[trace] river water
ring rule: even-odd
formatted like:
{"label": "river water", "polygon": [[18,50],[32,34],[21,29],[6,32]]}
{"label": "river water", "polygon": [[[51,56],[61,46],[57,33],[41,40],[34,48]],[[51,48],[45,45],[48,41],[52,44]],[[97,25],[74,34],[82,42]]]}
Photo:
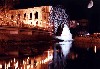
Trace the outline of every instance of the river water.
{"label": "river water", "polygon": [[0,69],[100,69],[100,53],[98,49],[95,53],[94,49],[90,48],[79,48],[79,47],[74,45],[72,41],[60,42],[53,42],[55,41],[48,42],[38,41],[40,42],[36,42],[32,45],[28,46],[12,47],[14,46],[5,48],[7,50],[4,53],[0,54]]}

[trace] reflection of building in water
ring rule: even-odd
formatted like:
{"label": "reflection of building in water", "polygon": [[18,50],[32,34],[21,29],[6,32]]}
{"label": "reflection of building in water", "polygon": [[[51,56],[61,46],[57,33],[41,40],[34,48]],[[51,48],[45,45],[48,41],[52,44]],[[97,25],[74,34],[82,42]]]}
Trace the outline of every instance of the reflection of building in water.
{"label": "reflection of building in water", "polygon": [[64,56],[65,59],[66,57],[69,52],[72,45],[72,41],[67,41],[69,42],[60,42],[58,43],[62,50],[62,52]]}
{"label": "reflection of building in water", "polygon": [[27,24],[34,26],[37,26],[45,28],[49,28],[50,26],[48,19],[51,6],[39,6],[41,7],[36,7],[32,8],[22,9],[12,10],[6,11],[6,14],[1,16],[0,20],[1,18],[0,24],[5,25],[6,25],[10,24],[15,26],[22,25],[24,24],[22,23]]}
{"label": "reflection of building in water", "polygon": [[[72,41],[64,42],[65,41],[57,43],[56,43],[54,47],[54,57],[53,55],[54,59],[54,60],[58,60],[57,57],[61,58],[63,58],[61,59],[66,58],[66,56],[67,56],[69,52],[71,47],[72,47]],[[56,54],[59,54],[60,51],[60,56]]]}
{"label": "reflection of building in water", "polygon": [[72,41],[67,41],[69,42],[63,42],[55,43],[53,57],[54,69],[56,69],[60,68],[60,69],[64,68],[64,63],[66,62],[66,58],[68,57],[66,57],[70,51],[70,49],[72,45]]}

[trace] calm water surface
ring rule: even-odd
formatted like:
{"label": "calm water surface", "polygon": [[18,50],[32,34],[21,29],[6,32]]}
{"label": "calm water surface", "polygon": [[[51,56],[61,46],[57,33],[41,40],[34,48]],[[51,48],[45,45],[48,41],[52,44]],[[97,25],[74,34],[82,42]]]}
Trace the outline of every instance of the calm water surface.
{"label": "calm water surface", "polygon": [[80,48],[75,46],[71,41],[61,42],[48,42],[38,41],[40,42],[35,42],[31,45],[30,46],[26,45],[18,46],[10,46],[3,48],[5,47],[1,47],[1,51],[2,50],[0,54],[0,69],[100,69],[100,54],[98,49],[96,52],[95,52],[93,48]]}

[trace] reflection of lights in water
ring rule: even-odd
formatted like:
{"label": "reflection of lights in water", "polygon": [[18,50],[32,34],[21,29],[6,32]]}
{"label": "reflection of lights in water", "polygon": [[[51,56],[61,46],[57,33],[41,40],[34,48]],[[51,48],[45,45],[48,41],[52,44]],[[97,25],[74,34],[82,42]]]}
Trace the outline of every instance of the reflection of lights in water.
{"label": "reflection of lights in water", "polygon": [[69,52],[72,45],[72,41],[68,42],[59,42],[60,45],[62,49],[64,57],[66,57],[66,56]]}
{"label": "reflection of lights in water", "polygon": [[6,69],[6,62],[5,64],[5,69]]}
{"label": "reflection of lights in water", "polygon": [[28,58],[29,60],[29,57]]}
{"label": "reflection of lights in water", "polygon": [[25,69],[25,65],[24,64],[24,69]]}
{"label": "reflection of lights in water", "polygon": [[27,69],[30,69],[30,65],[27,65]]}
{"label": "reflection of lights in water", "polygon": [[10,67],[10,61],[7,66]]}
{"label": "reflection of lights in water", "polygon": [[28,56],[27,60],[27,64],[29,64],[29,60],[30,58]]}
{"label": "reflection of lights in water", "polygon": [[68,42],[61,42],[57,43],[61,45],[59,46],[61,46],[64,57],[66,57],[66,56],[69,52],[72,45],[72,41]]}
{"label": "reflection of lights in water", "polygon": [[33,68],[33,65],[31,65],[31,68]]}
{"label": "reflection of lights in water", "polygon": [[2,69],[2,64],[0,64],[0,69]]}
{"label": "reflection of lights in water", "polygon": [[72,40],[72,34],[71,34],[69,29],[67,25],[65,23],[64,26],[61,36],[56,36],[57,39],[60,39],[66,41],[68,40]]}
{"label": "reflection of lights in water", "polygon": [[94,52],[96,53],[96,45],[94,48]]}
{"label": "reflection of lights in water", "polygon": [[36,62],[34,66],[35,67],[37,67],[39,63],[40,62]]}
{"label": "reflection of lights in water", "polygon": [[42,65],[44,63],[42,59]]}
{"label": "reflection of lights in water", "polygon": [[[31,60],[32,63],[34,60],[35,59],[33,59],[29,57],[24,59],[23,60],[22,65],[21,63],[19,67],[19,61],[17,59],[13,58],[13,60],[9,60],[8,64],[6,61],[4,65],[5,67],[5,69],[9,69],[7,68],[12,67],[14,66],[15,68],[16,69],[20,69],[18,68],[23,69],[31,69],[29,68],[33,69],[34,67],[35,66],[31,63],[32,64],[29,64],[29,60]],[[51,50],[47,51],[47,52],[46,56],[45,55],[37,57],[36,59],[37,61],[35,67],[37,67],[41,64],[46,64],[50,61],[52,60],[53,56],[53,52],[54,51]],[[41,57],[45,57],[45,58],[41,59],[40,60]],[[13,65],[11,64],[12,62],[13,64]],[[1,64],[0,67],[1,69]]]}
{"label": "reflection of lights in water", "polygon": [[40,64],[43,64],[44,62],[44,64],[52,60],[53,56],[52,49],[51,51],[47,51],[47,55],[48,55],[46,58],[41,61],[40,60]]}
{"label": "reflection of lights in water", "polygon": [[12,64],[12,59],[11,62]]}
{"label": "reflection of lights in water", "polygon": [[14,61],[15,63],[15,59],[14,57]]}
{"label": "reflection of lights in water", "polygon": [[18,61],[17,61],[14,66],[15,66],[15,69],[19,68],[18,67]]}
{"label": "reflection of lights in water", "polygon": [[42,63],[40,60],[40,65]]}
{"label": "reflection of lights in water", "polygon": [[23,65],[25,63],[24,59],[23,61]]}
{"label": "reflection of lights in water", "polygon": [[22,69],[22,67],[20,68]]}

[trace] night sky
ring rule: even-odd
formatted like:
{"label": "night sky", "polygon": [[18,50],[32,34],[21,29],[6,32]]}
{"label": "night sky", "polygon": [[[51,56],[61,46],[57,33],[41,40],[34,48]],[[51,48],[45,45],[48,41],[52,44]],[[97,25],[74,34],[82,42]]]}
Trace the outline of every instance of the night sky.
{"label": "night sky", "polygon": [[36,6],[47,5],[51,5],[55,6],[56,5],[61,5],[65,7],[63,8],[65,8],[67,13],[70,17],[70,19],[76,19],[74,20],[84,19],[88,19],[89,21],[89,29],[91,33],[96,32],[100,32],[100,0],[93,0],[94,4],[94,6],[90,9],[87,8],[88,4],[90,0],[20,0],[20,3],[14,7],[17,8],[24,8]]}
{"label": "night sky", "polygon": [[77,19],[86,18],[87,12],[87,6],[89,2],[89,0],[20,0],[20,4],[15,7],[19,8],[23,8],[36,6],[47,5],[59,5],[59,4],[64,6],[68,14],[70,15],[71,19]]}

